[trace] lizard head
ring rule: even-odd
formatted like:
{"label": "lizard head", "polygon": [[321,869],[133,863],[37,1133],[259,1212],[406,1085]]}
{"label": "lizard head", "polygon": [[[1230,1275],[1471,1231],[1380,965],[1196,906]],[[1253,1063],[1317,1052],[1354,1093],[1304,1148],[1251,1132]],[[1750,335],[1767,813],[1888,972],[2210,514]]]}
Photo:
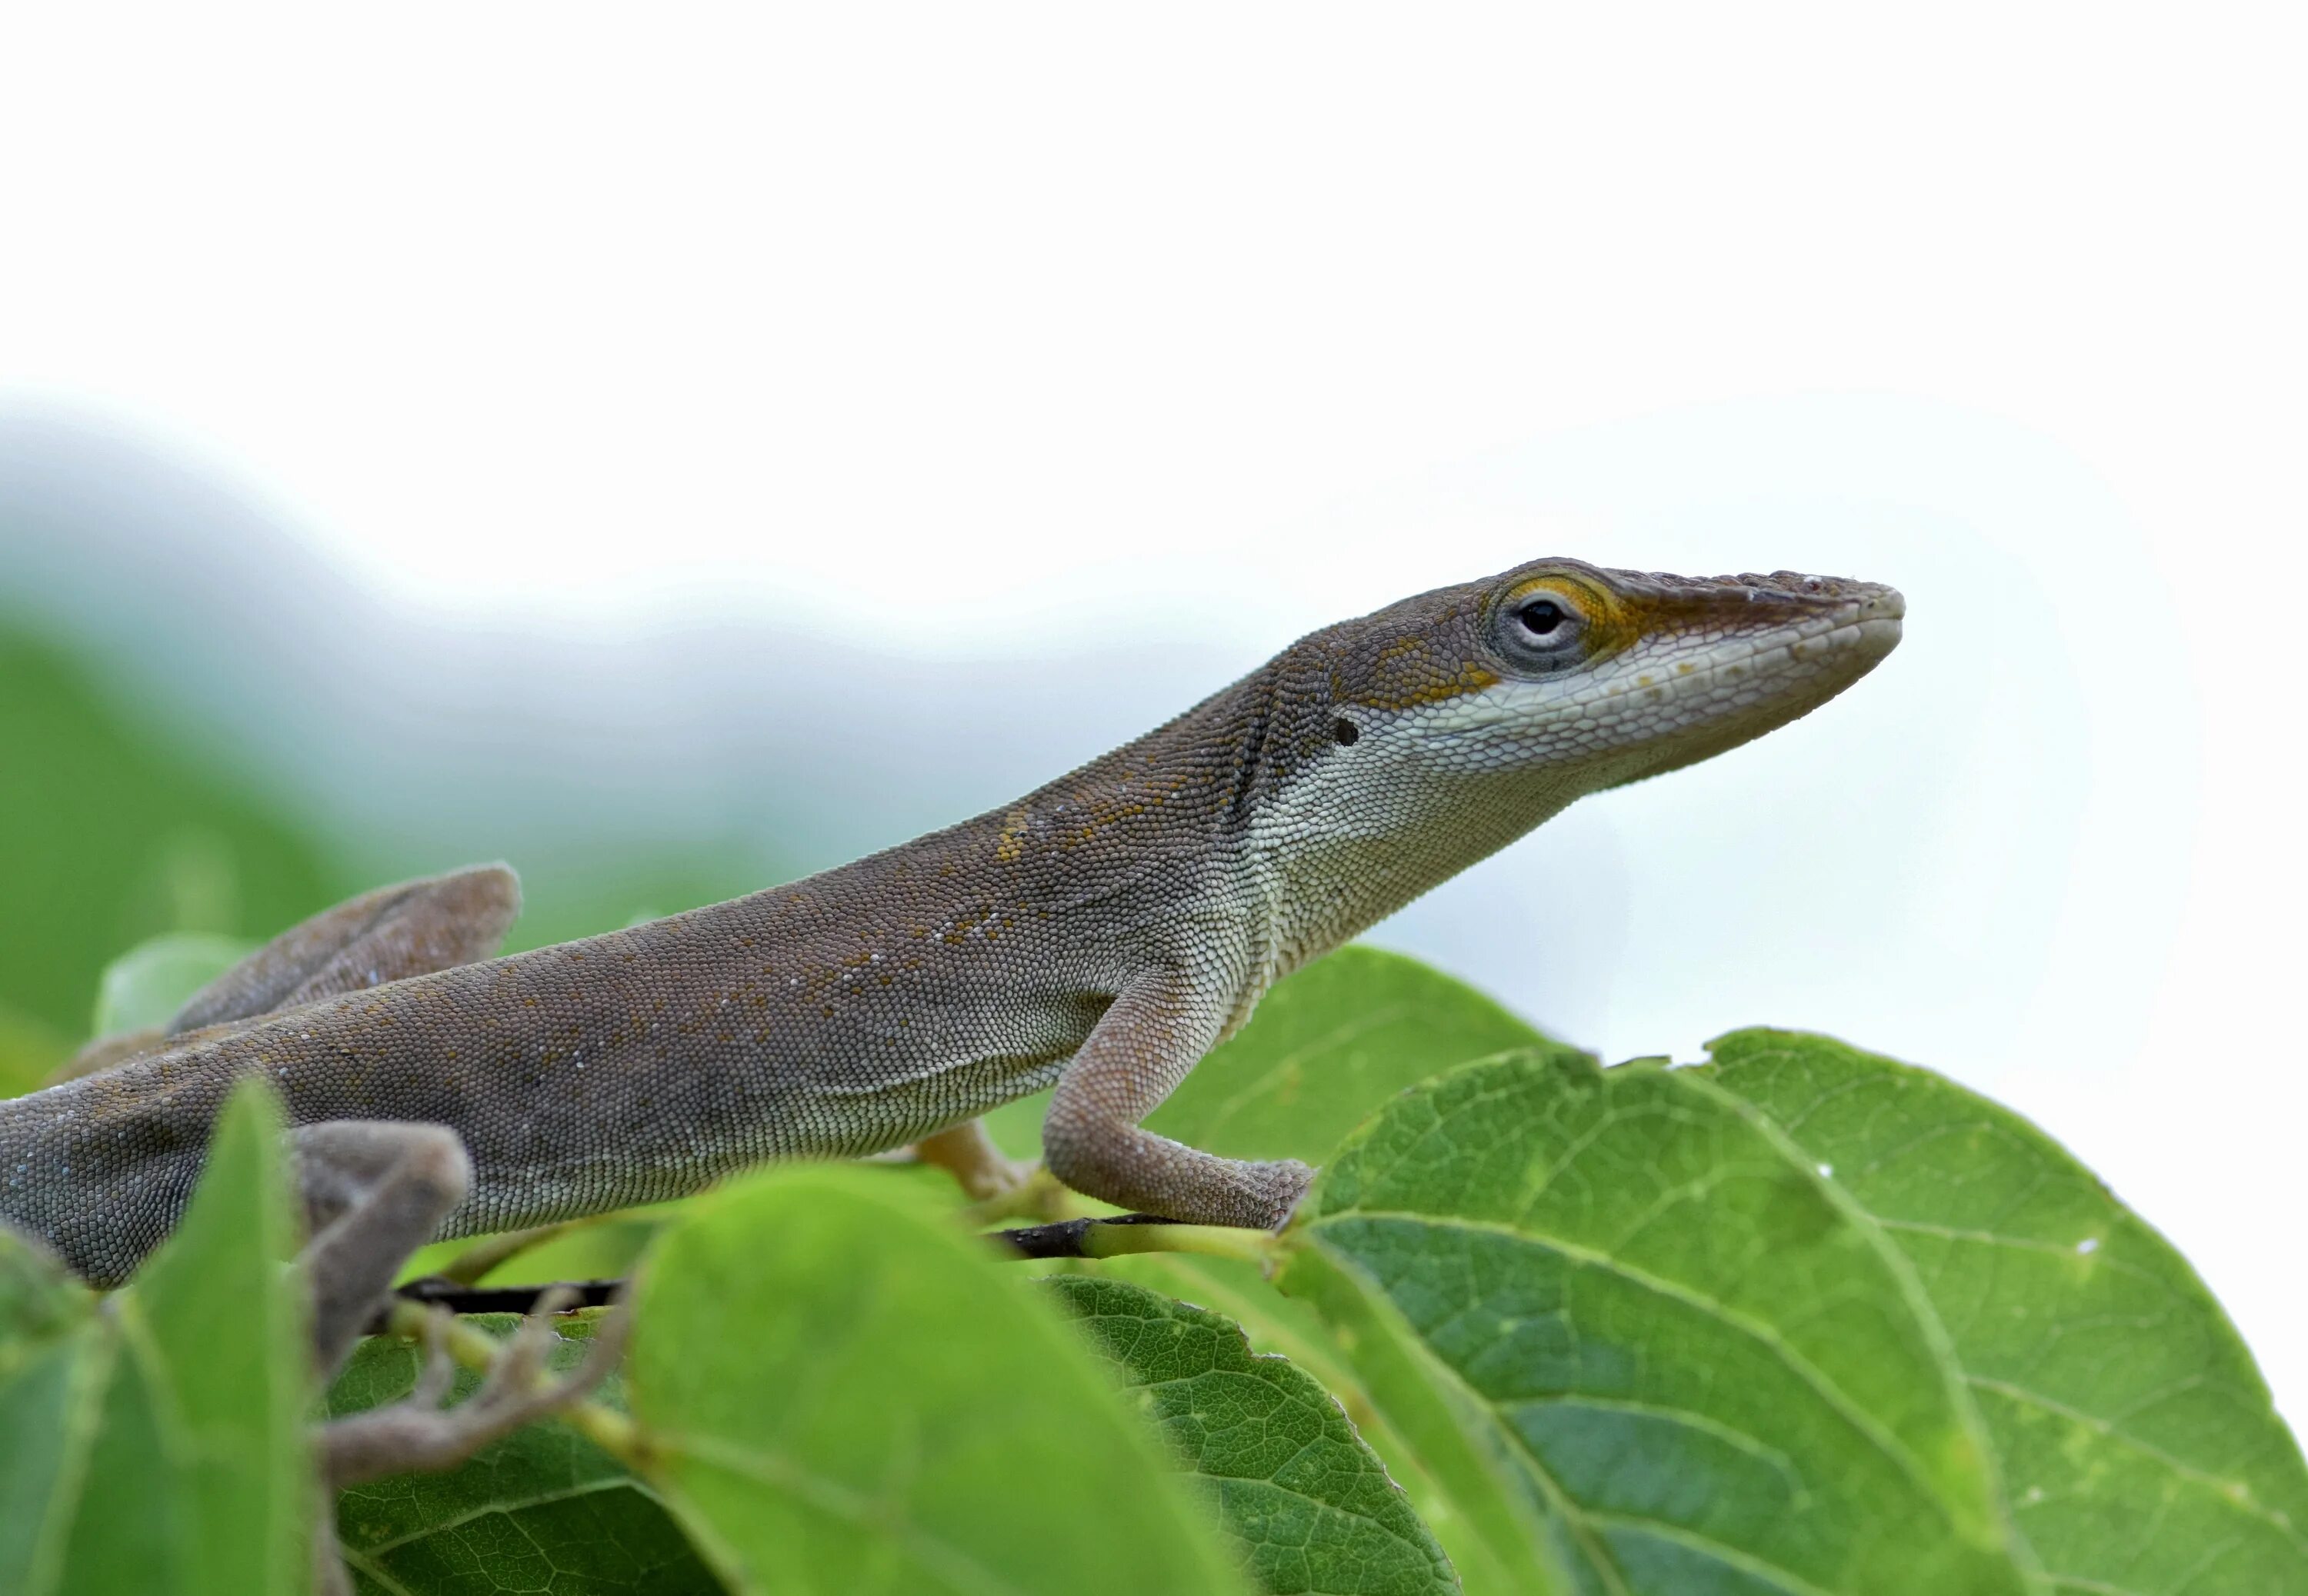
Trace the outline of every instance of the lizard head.
{"label": "lizard head", "polygon": [[1297,758],[1274,794],[1270,821],[1292,837],[1284,896],[1313,917],[1304,931],[1319,945],[1351,924],[1365,924],[1536,826],[1578,797],[1680,768],[1748,742],[1821,706],[1872,670],[1898,643],[1905,605],[1898,591],[1877,584],[1785,571],[1701,579],[1605,569],[1571,559],[1544,559],[1482,580],[1422,595],[1310,636],[1276,662],[1280,700],[1296,708]]}
{"label": "lizard head", "polygon": [[1546,559],[1481,581],[1420,596],[1320,635],[1331,647],[1331,686],[1342,718],[1333,735],[1350,748],[1366,733],[1430,769],[1451,768],[1542,779],[1575,795],[1671,770],[1732,748],[1810,712],[1861,678],[1898,644],[1905,606],[1899,593],[1879,584],[1785,571],[1701,579],[1604,569],[1570,559]]}

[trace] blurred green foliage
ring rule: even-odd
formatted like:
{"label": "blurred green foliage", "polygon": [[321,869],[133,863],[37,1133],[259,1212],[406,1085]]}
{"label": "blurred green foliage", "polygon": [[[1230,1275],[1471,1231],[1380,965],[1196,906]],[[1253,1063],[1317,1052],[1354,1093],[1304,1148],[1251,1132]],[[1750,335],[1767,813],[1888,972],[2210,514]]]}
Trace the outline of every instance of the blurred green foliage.
{"label": "blurred green foliage", "polygon": [[0,627],[0,1031],[30,1021],[72,1043],[87,1035],[100,971],[125,950],[162,932],[194,932],[263,940],[354,890],[314,837],[278,804],[193,747],[124,709],[68,652],[22,627]]}
{"label": "blurred green foliage", "polygon": [[[29,1090],[90,1033],[166,1018],[103,1000],[99,981],[111,961],[163,937],[142,956],[168,965],[214,963],[221,949],[263,941],[318,910],[371,887],[473,861],[452,851],[349,835],[330,818],[303,814],[271,771],[238,765],[195,726],[167,724],[117,678],[37,626],[0,614],[0,1096]],[[773,885],[755,853],[736,837],[636,844],[606,834],[591,849],[564,849],[551,861],[512,859],[523,871],[524,912],[507,940],[508,952],[568,940]],[[162,979],[151,990],[188,991],[200,982]],[[517,813],[502,827],[508,838],[521,835]]]}

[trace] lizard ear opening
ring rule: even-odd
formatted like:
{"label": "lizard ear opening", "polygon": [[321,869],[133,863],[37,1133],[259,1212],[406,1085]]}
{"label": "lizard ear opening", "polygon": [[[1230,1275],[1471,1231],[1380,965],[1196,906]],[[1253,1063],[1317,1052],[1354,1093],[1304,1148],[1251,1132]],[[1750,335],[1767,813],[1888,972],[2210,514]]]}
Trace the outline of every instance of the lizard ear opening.
{"label": "lizard ear opening", "polygon": [[1342,716],[1335,720],[1332,730],[1334,740],[1340,747],[1350,747],[1359,741],[1360,734],[1359,728],[1354,721]]}

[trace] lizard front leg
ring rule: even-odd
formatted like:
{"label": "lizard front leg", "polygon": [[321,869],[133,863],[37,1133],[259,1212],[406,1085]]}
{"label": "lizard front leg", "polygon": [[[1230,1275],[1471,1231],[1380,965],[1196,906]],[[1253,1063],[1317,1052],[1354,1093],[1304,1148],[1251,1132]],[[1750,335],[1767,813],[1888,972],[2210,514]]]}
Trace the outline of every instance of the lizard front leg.
{"label": "lizard front leg", "polygon": [[1116,999],[1063,1073],[1045,1120],[1044,1148],[1047,1167],[1068,1187],[1098,1199],[1185,1223],[1270,1229],[1284,1223],[1313,1179],[1313,1170],[1297,1161],[1253,1162],[1220,1158],[1146,1131],[1136,1123],[1161,1103],[1218,1039],[1225,1018],[1222,1007],[1201,992],[1184,971],[1164,970],[1145,977]]}
{"label": "lizard front leg", "polygon": [[299,1128],[288,1133],[311,1234],[303,1256],[314,1300],[313,1331],[315,1364],[325,1380],[333,1374],[387,1296],[402,1265],[434,1232],[470,1186],[471,1163],[460,1138],[444,1126],[405,1121],[340,1120]]}

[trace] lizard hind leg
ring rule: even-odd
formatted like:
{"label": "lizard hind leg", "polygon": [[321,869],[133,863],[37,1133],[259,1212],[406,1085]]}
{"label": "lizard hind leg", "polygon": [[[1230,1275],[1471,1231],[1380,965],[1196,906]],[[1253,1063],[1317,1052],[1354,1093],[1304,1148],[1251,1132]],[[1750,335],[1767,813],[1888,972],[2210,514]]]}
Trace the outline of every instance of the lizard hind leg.
{"label": "lizard hind leg", "polygon": [[283,932],[202,986],[161,1026],[99,1037],[84,1047],[49,1079],[48,1085],[99,1072],[154,1049],[188,1040],[195,1031],[223,1034],[272,1014],[328,997],[484,959],[494,954],[520,909],[519,880],[511,868],[500,863],[476,866],[373,890],[322,912]]}
{"label": "lizard hind leg", "polygon": [[982,1202],[1003,1197],[1020,1188],[1035,1172],[1035,1163],[1008,1158],[991,1137],[982,1119],[973,1119],[928,1136],[914,1146],[913,1154],[921,1162],[946,1171],[972,1201]]}
{"label": "lizard hind leg", "polygon": [[494,954],[520,909],[520,883],[511,868],[497,862],[375,889],[332,907],[289,929],[203,986],[173,1017],[165,1029],[171,1035],[288,1008],[339,994],[485,959]]}

